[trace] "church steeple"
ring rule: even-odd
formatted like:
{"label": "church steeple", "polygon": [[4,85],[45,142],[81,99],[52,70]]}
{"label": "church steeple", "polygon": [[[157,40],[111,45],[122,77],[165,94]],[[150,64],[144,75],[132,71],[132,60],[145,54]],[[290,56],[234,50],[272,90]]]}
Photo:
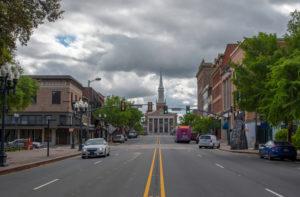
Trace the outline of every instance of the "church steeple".
{"label": "church steeple", "polygon": [[156,103],[165,103],[164,92],[163,81],[162,77],[162,73],[160,70],[160,80],[158,90],[158,102]]}

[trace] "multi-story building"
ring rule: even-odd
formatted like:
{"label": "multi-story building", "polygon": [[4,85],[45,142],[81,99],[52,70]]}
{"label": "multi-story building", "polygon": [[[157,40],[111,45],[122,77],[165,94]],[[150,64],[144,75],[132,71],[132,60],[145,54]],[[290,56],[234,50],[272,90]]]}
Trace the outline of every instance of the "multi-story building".
{"label": "multi-story building", "polygon": [[175,113],[164,113],[164,108],[167,107],[166,101],[164,97],[164,89],[163,85],[162,74],[160,74],[160,81],[158,91],[158,99],[156,105],[156,110],[154,111],[148,111],[145,115],[145,122],[148,134],[169,134],[174,130],[176,125],[177,125],[177,114]]}
{"label": "multi-story building", "polygon": [[[211,75],[212,93],[212,113],[220,116],[223,110],[222,103],[223,103],[222,96],[222,83],[221,70],[221,66],[223,59],[224,55],[223,54],[219,54],[214,63],[214,70]],[[216,129],[215,134],[219,139],[225,139],[225,136],[222,136],[221,130],[217,130]]]}
{"label": "multi-story building", "polygon": [[204,59],[203,59],[199,67],[198,71],[196,75],[197,81],[197,93],[198,105],[198,109],[197,113],[203,115],[208,115],[211,110],[211,93],[212,89],[211,84],[211,75],[214,70],[214,67],[212,63],[205,62]]}
{"label": "multi-story building", "polygon": [[[11,115],[6,118],[7,129],[10,139],[19,138],[30,138],[34,141],[45,142],[49,138],[51,144],[70,144],[72,132],[74,132],[76,142],[78,141],[79,135],[80,120],[73,115],[72,103],[83,98],[83,94],[84,88],[77,80],[70,76],[66,75],[34,75],[30,78],[37,80],[39,87],[36,97],[33,98],[33,103],[24,110],[25,111],[15,113],[18,115]],[[48,125],[47,124],[49,119],[51,119],[49,126],[50,130],[47,129]],[[84,125],[92,125],[87,121]],[[89,120],[86,117],[82,120]],[[83,129],[88,130],[86,126]],[[87,134],[89,132],[83,132]]]}

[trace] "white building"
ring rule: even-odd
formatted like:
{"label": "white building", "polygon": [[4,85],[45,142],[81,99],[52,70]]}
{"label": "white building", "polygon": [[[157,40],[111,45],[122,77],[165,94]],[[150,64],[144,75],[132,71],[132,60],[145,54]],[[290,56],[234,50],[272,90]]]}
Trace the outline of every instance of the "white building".
{"label": "white building", "polygon": [[164,95],[164,91],[162,75],[160,72],[160,81],[158,89],[158,99],[156,105],[156,111],[149,111],[145,114],[146,122],[145,120],[146,124],[147,133],[150,134],[170,134],[175,128],[177,124],[177,114],[175,113],[164,113],[165,109],[167,106],[166,101]]}

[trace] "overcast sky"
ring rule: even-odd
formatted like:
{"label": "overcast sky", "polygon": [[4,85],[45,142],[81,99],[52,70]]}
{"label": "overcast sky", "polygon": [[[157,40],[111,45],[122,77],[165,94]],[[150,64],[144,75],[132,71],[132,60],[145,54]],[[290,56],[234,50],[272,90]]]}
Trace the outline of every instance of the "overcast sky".
{"label": "overcast sky", "polygon": [[65,11],[63,19],[51,24],[47,23],[36,29],[27,47],[18,47],[17,58],[25,68],[26,74],[54,74],[71,75],[80,81],[83,85],[87,85],[87,80],[100,76],[102,81],[91,83],[93,87],[105,95],[117,95],[132,98],[137,102],[142,103],[149,101],[155,102],[157,94],[159,71],[161,70],[164,77],[165,93],[169,107],[183,106],[187,104],[196,105],[196,74],[199,64],[203,58],[207,61],[211,61],[220,53],[224,52],[226,44],[239,41],[248,36],[252,36],[261,31],[272,33],[282,36],[286,30],[286,25],[289,18],[289,13],[295,9],[300,9],[300,0],[148,0],[62,0],[62,6]]}

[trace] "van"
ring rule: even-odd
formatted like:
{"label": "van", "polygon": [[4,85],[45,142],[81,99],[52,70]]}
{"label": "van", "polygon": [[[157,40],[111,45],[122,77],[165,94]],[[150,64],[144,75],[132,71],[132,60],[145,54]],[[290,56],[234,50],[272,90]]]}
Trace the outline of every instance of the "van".
{"label": "van", "polygon": [[179,126],[176,130],[175,138],[175,142],[177,143],[184,142],[189,143],[191,140],[191,128],[188,126]]}

